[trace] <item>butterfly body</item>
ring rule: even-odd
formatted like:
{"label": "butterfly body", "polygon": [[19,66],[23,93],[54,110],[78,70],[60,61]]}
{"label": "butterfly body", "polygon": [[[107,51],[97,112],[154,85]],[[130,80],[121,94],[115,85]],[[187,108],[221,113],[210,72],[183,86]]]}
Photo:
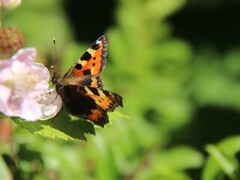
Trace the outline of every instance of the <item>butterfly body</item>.
{"label": "butterfly body", "polygon": [[109,122],[107,112],[113,111],[118,106],[123,106],[122,101],[122,97],[117,94],[103,89],[102,81],[99,75],[105,66],[107,53],[108,40],[107,35],[103,35],[95,41],[87,51],[82,55],[74,66],[70,68],[66,74],[61,78],[58,74],[54,73],[52,81],[56,86],[56,91],[61,97],[65,107],[72,114],[83,118],[88,119],[93,122],[93,123],[102,127]]}

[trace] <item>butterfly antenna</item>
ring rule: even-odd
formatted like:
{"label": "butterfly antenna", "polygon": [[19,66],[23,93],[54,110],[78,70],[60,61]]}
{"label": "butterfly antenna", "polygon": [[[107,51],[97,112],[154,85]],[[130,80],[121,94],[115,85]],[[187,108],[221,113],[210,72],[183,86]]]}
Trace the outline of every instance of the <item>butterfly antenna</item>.
{"label": "butterfly antenna", "polygon": [[52,69],[54,73],[59,72],[60,66],[60,60],[59,55],[57,49],[56,42],[56,38],[53,38],[54,49],[56,57],[57,64],[56,65],[56,70],[53,65],[52,67],[51,65],[51,69]]}

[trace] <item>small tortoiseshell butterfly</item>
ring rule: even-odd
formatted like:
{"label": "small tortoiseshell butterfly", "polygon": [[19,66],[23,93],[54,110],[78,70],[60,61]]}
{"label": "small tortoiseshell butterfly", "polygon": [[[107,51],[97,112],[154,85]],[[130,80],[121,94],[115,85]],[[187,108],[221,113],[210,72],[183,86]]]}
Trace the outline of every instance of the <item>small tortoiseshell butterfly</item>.
{"label": "small tortoiseshell butterfly", "polygon": [[56,91],[61,97],[64,105],[71,114],[87,119],[93,122],[93,123],[102,127],[109,122],[107,112],[113,111],[118,106],[123,106],[122,101],[122,97],[117,94],[103,89],[102,81],[99,76],[99,75],[105,66],[107,53],[108,43],[108,39],[107,35],[103,35],[96,40],[91,46],[78,60],[75,65],[68,70],[66,74],[62,78],[54,72],[53,76],[52,81],[56,86]]}

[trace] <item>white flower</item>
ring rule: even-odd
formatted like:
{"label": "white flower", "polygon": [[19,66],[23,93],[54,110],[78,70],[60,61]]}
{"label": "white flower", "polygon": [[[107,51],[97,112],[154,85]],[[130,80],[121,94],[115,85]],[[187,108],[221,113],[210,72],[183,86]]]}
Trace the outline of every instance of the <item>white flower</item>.
{"label": "white flower", "polygon": [[[50,76],[48,69],[40,63],[34,63],[33,61],[36,55],[36,50],[33,48],[26,48],[18,51],[11,59],[5,60],[0,60],[0,111],[4,114],[8,116],[17,116],[29,121],[34,121],[42,118],[46,119],[45,111],[43,107],[44,103],[40,104],[37,97],[45,92],[48,87],[48,83]],[[55,116],[58,112],[53,112],[54,116],[48,116],[49,118]],[[59,104],[59,107],[56,111],[61,109],[62,104]],[[55,91],[55,97],[57,97],[57,93]],[[49,104],[44,105],[49,107]],[[60,101],[56,101],[56,103]]]}
{"label": "white flower", "polygon": [[55,89],[47,89],[41,94],[36,97],[36,100],[40,105],[42,112],[42,116],[38,119],[40,120],[44,120],[48,119],[57,115],[62,108],[62,101],[61,97],[57,94]]}

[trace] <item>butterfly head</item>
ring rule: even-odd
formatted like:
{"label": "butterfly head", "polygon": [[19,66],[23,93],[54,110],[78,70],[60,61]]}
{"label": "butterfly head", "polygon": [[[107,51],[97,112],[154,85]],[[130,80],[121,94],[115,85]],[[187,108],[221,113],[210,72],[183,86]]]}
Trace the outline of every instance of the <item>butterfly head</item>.
{"label": "butterfly head", "polygon": [[59,94],[60,93],[63,87],[60,82],[61,78],[60,75],[58,75],[55,71],[52,78],[52,83],[56,85],[56,90]]}

